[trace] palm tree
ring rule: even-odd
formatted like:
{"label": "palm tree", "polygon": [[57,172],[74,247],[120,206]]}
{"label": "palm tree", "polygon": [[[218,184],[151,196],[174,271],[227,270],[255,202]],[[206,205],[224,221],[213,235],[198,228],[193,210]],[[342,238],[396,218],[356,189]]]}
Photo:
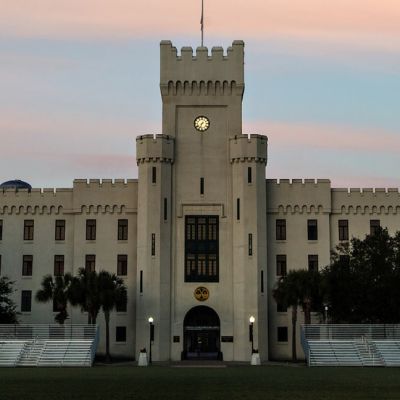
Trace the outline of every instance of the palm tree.
{"label": "palm tree", "polygon": [[35,297],[38,302],[46,302],[53,301],[55,308],[58,312],[55,317],[55,321],[60,324],[64,324],[65,320],[68,319],[67,305],[70,298],[70,294],[71,286],[73,279],[72,275],[68,273],[64,274],[66,275],[53,277],[52,275],[47,275],[43,277],[41,284],[41,289],[38,290]]}
{"label": "palm tree", "polygon": [[74,277],[71,286],[70,303],[75,306],[77,305],[81,306],[81,310],[88,313],[88,324],[96,324],[97,317],[101,307],[100,298],[100,292],[98,275],[96,271],[87,271],[83,268],[79,268],[77,277]]}
{"label": "palm tree", "polygon": [[106,271],[101,271],[98,276],[100,292],[100,301],[102,309],[104,313],[105,320],[106,326],[106,361],[110,361],[111,359],[109,347],[109,334],[110,314],[113,309],[119,305],[126,304],[127,300],[127,291],[125,286],[123,280],[115,275],[110,273]]}
{"label": "palm tree", "polygon": [[273,296],[276,301],[284,306],[292,308],[292,360],[297,361],[296,337],[297,315],[298,307],[301,306],[304,313],[305,324],[311,324],[311,311],[313,307],[317,306],[320,301],[321,296],[320,295],[320,276],[319,272],[303,270],[297,270],[295,271],[290,271],[287,275],[280,278],[273,292]]}

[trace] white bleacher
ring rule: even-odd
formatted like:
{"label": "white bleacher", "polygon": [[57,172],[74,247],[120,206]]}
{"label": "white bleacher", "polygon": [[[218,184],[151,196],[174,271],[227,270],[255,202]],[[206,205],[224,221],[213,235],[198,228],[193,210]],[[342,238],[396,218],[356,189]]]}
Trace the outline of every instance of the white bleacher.
{"label": "white bleacher", "polygon": [[396,366],[396,367],[400,366],[400,340],[395,341],[391,340],[380,340],[372,342],[375,346],[377,351],[380,355],[384,361],[385,366],[392,366],[390,367]]}
{"label": "white bleacher", "polygon": [[70,367],[77,366],[88,367],[92,366],[97,348],[98,342],[98,326],[90,325],[0,325],[0,367],[47,367],[51,366],[58,367]]}

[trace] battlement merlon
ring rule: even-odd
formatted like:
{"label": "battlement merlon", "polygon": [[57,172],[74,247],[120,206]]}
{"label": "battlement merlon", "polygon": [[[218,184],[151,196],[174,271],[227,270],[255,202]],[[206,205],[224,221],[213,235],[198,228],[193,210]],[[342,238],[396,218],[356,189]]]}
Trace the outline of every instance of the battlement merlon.
{"label": "battlement merlon", "polygon": [[174,163],[174,138],[168,135],[161,134],[156,136],[152,135],[141,135],[136,138],[136,154],[137,164],[148,162],[157,162]]}
{"label": "battlement merlon", "polygon": [[267,164],[267,150],[268,140],[267,136],[260,135],[254,134],[256,135],[238,135],[234,137],[229,139],[230,143],[230,159],[231,163],[236,162],[256,162],[260,163]]}
{"label": "battlement merlon", "polygon": [[182,47],[180,56],[177,55],[177,49],[172,45],[171,41],[163,40],[160,44],[160,88],[167,86],[169,82],[198,82],[204,81],[205,83],[218,81],[222,84],[224,81],[235,82],[237,87],[244,87],[244,42],[240,40],[235,40],[227,50],[227,56],[223,56],[223,47],[213,47],[211,50],[211,56],[208,56],[208,47],[197,47],[195,55],[191,47]]}

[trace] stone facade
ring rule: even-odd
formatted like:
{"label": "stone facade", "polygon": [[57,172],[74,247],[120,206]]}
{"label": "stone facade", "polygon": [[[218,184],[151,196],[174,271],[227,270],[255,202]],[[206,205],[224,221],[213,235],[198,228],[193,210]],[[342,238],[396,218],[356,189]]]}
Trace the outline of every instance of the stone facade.
{"label": "stone facade", "polygon": [[[225,56],[222,48],[214,47],[209,56],[207,48],[182,48],[180,56],[169,41],[161,41],[160,86],[163,110],[163,135],[139,135],[136,140],[138,180],[75,180],[72,189],[6,189],[0,192],[0,218],[2,233],[0,239],[1,273],[16,281],[15,301],[21,306],[21,291],[32,291],[32,299],[44,274],[53,274],[55,255],[64,255],[64,272],[76,273],[85,263],[86,255],[95,255],[95,267],[116,273],[118,255],[127,256],[127,273],[122,273],[128,289],[127,311],[111,313],[111,353],[116,355],[136,358],[140,348],[149,346],[149,316],[154,318],[155,332],[153,351],[153,360],[179,360],[183,357],[221,357],[225,360],[250,360],[252,344],[249,339],[249,317],[254,316],[253,341],[263,360],[290,358],[290,313],[278,309],[271,293],[277,279],[277,258],[284,256],[287,270],[307,268],[311,260],[320,268],[328,264],[331,250],[339,243],[339,221],[347,221],[348,235],[362,237],[370,231],[370,220],[377,220],[392,233],[400,228],[400,195],[398,189],[332,189],[329,180],[266,180],[267,136],[242,134],[242,101],[244,90],[244,42],[235,40]],[[32,300],[31,311],[22,312],[20,319],[25,323],[53,323],[52,304],[40,304]],[[77,308],[70,308],[70,323],[84,323],[88,317]],[[96,238],[92,240],[86,238],[86,222],[89,218],[96,220]],[[212,225],[196,225],[191,234],[190,219],[216,221],[217,233],[211,233]],[[23,255],[33,256],[32,275],[22,275]],[[55,240],[56,220],[65,220],[65,240]],[[24,220],[34,220],[33,239],[24,240]],[[118,238],[118,220],[128,220],[127,238]],[[209,125],[204,131],[196,129],[194,122],[198,116],[206,117]],[[308,220],[317,225],[317,237],[309,239]],[[194,295],[199,288],[205,288],[209,297],[201,302]],[[116,339],[116,327],[125,327],[126,340]],[[285,237],[277,237],[277,223],[285,223]],[[98,350],[104,352],[104,334]],[[100,313],[98,321],[103,329],[103,318]],[[202,234],[207,235],[207,240],[199,241]],[[199,233],[204,226],[208,233]]]}

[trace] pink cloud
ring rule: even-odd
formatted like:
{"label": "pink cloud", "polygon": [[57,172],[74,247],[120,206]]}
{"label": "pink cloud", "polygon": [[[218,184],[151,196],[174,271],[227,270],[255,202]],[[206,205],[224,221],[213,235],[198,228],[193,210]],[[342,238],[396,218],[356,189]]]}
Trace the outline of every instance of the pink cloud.
{"label": "pink cloud", "polygon": [[296,122],[291,123],[275,121],[260,121],[255,123],[244,123],[244,133],[261,133],[267,135],[271,144],[276,146],[299,147],[308,147],[321,148],[335,150],[368,151],[387,153],[400,153],[400,136],[398,132],[393,132],[375,129],[355,127],[335,124],[327,125],[310,123]]}
{"label": "pink cloud", "polygon": [[[400,4],[398,0],[349,0],[324,1],[318,0],[249,0],[245,2],[232,2],[232,0],[221,0],[217,2],[206,1],[206,37],[220,35],[231,37],[268,37],[272,35],[304,37],[319,37],[325,40],[351,41],[367,46],[375,43],[388,48],[399,48],[400,26]],[[200,2],[177,0],[166,1],[154,0],[138,1],[122,0],[57,0],[33,0],[28,2],[21,0],[14,0],[3,4],[0,16],[0,31],[11,35],[65,37],[117,37],[148,36],[162,38],[181,34],[194,36],[199,34]]]}

